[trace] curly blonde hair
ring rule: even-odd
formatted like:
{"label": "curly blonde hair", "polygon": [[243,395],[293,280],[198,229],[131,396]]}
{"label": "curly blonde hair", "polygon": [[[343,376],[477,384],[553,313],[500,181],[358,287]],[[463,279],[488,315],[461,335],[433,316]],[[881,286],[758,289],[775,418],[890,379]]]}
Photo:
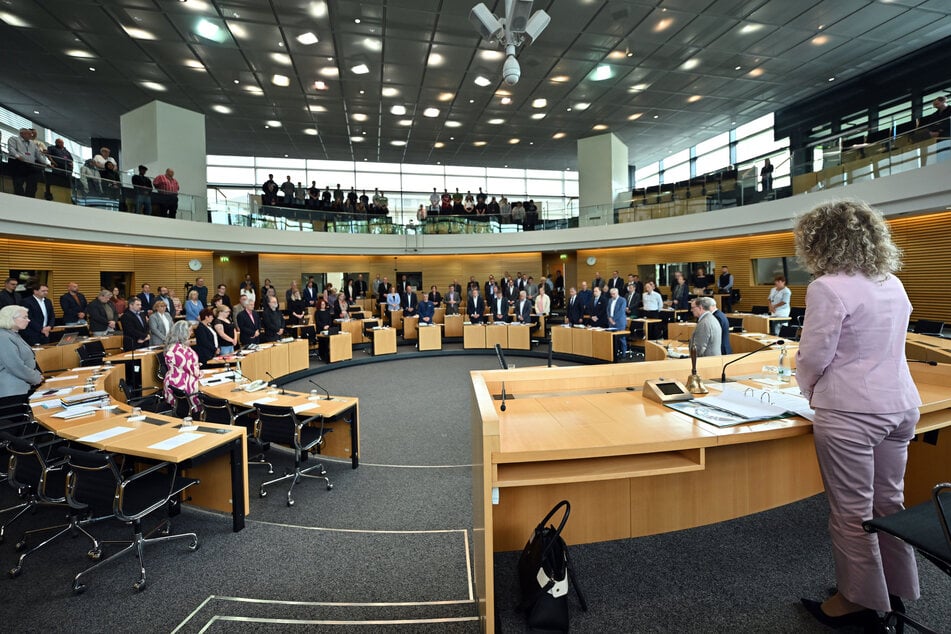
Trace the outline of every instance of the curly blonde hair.
{"label": "curly blonde hair", "polygon": [[890,229],[881,214],[862,201],[852,200],[842,200],[824,203],[797,218],[794,233],[797,256],[804,267],[817,276],[836,273],[856,274],[861,273],[871,278],[883,278],[901,268],[901,252],[891,239]]}

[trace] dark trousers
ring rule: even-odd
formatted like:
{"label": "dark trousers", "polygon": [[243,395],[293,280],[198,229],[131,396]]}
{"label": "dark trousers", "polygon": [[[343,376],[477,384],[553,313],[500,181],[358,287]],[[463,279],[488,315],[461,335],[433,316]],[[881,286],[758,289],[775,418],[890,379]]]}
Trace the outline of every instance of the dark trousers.
{"label": "dark trousers", "polygon": [[32,163],[16,160],[9,160],[8,165],[13,176],[14,194],[34,198],[36,194],[40,171],[40,167]]}

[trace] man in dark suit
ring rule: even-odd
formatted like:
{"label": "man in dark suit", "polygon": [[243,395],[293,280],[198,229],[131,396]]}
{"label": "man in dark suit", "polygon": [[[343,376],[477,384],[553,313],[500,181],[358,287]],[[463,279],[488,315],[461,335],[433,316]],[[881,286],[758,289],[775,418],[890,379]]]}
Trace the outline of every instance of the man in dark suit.
{"label": "man in dark suit", "polygon": [[137,296],[129,301],[129,304],[127,309],[120,318],[123,334],[123,350],[127,351],[141,348],[148,347],[149,343],[149,331],[146,317],[141,300]]}
{"label": "man in dark suit", "polygon": [[593,298],[593,294],[586,281],[581,281],[581,289],[577,291],[578,297],[581,301],[586,311],[589,310],[592,303]]}
{"label": "man in dark suit", "polygon": [[485,300],[480,296],[478,287],[475,287],[471,292],[467,301],[466,314],[470,322],[474,324],[479,324],[484,322],[484,317],[486,305]]}
{"label": "man in dark suit", "polygon": [[599,272],[596,272],[594,279],[592,283],[592,288],[602,288],[603,290],[604,281]]}
{"label": "man in dark suit", "polygon": [[625,292],[626,286],[624,279],[620,276],[618,271],[615,270],[612,277],[609,281],[609,289],[614,288],[618,289],[618,294],[621,295]]}
{"label": "man in dark suit", "polygon": [[721,331],[721,354],[724,355],[733,354],[730,339],[730,327],[729,320],[725,314],[717,307],[712,314],[716,318],[720,325]]}
{"label": "man in dark suit", "polygon": [[432,325],[434,322],[435,306],[432,301],[431,302],[427,295],[419,304],[418,309],[419,325]]}
{"label": "man in dark suit", "polygon": [[367,296],[367,283],[364,279],[362,274],[358,274],[357,280],[353,282],[353,288],[356,298],[363,298]]}
{"label": "man in dark suit", "polygon": [[68,291],[60,297],[60,304],[63,311],[63,324],[72,324],[86,319],[86,310],[88,303],[84,295],[80,293],[78,283],[71,281],[68,285]]}
{"label": "man in dark suit", "polygon": [[513,280],[509,280],[508,284],[502,288],[502,293],[507,302],[513,307],[519,296],[520,291]]}
{"label": "man in dark suit", "polygon": [[450,284],[444,297],[446,308],[446,315],[455,315],[459,313],[459,305],[461,301],[461,295],[455,287],[454,285]]}
{"label": "man in dark suit", "polygon": [[271,342],[280,340],[284,334],[284,316],[278,308],[278,301],[276,297],[270,297],[262,313],[262,321],[264,333],[261,339],[265,342]]}
{"label": "man in dark suit", "polygon": [[508,313],[509,313],[509,305],[508,300],[504,297],[501,289],[497,288],[496,289],[495,293],[489,303],[494,322],[502,322],[504,323],[510,321]]}
{"label": "man in dark suit", "polygon": [[309,277],[307,283],[303,289],[302,294],[302,298],[307,307],[314,307],[320,294],[320,293],[314,282],[313,277]]}
{"label": "man in dark suit", "polygon": [[401,298],[401,303],[404,317],[411,317],[417,315],[418,305],[418,298],[415,289],[412,285],[407,284]]}
{"label": "man in dark suit", "polygon": [[[606,311],[607,319],[607,327],[613,330],[625,330],[627,323],[626,309],[627,305],[626,300],[620,296],[617,288],[612,287],[610,291],[610,296],[607,301]],[[628,348],[626,336],[614,337],[619,346],[621,355],[626,355]]]}
{"label": "man in dark suit", "polygon": [[498,286],[493,275],[489,275],[489,277],[484,286],[484,297],[490,298],[495,296],[495,290]]}
{"label": "man in dark suit", "polygon": [[606,302],[599,287],[595,287],[592,292],[592,299],[588,309],[589,314],[588,325],[592,326],[605,328],[608,326],[607,321],[607,312]]}
{"label": "man in dark suit", "polygon": [[49,343],[49,335],[55,323],[55,316],[52,303],[47,297],[49,288],[44,284],[38,284],[33,290],[31,296],[24,299],[21,305],[27,308],[30,321],[29,325],[19,332],[24,340],[31,345],[44,344]]}
{"label": "man in dark suit", "polygon": [[519,323],[528,324],[532,324],[532,302],[528,299],[526,290],[520,290],[518,298],[514,305],[515,315],[515,320]]}
{"label": "man in dark suit", "polygon": [[151,311],[151,309],[157,297],[151,293],[150,284],[146,283],[141,286],[142,291],[136,296],[141,302],[142,307],[147,313]]}
{"label": "man in dark suit", "polygon": [[583,324],[586,307],[582,299],[579,297],[575,288],[571,287],[569,290],[569,296],[566,308],[566,323],[573,325]]}
{"label": "man in dark suit", "polygon": [[253,306],[250,301],[246,296],[242,296],[241,301],[243,309],[238,312],[235,319],[240,332],[240,342],[242,346],[246,346],[259,343],[260,339],[260,319],[253,309]]}
{"label": "man in dark suit", "polygon": [[13,277],[8,277],[5,282],[4,288],[0,292],[0,308],[10,305],[20,305],[21,301],[19,294],[15,291],[18,285],[18,279]]}

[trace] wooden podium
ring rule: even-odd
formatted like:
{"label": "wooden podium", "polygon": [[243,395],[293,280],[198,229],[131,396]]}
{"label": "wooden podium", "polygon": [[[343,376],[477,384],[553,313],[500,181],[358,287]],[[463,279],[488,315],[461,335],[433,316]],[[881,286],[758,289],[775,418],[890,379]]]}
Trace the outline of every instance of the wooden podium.
{"label": "wooden podium", "polygon": [[442,350],[442,330],[443,326],[440,324],[435,324],[430,326],[423,326],[418,329],[418,347],[420,351],[427,350]]}

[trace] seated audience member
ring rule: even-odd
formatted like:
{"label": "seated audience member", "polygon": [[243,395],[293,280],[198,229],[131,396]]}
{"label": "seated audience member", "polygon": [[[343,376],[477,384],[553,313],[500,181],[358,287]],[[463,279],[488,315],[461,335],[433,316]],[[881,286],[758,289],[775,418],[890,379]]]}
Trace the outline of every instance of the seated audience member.
{"label": "seated audience member", "polygon": [[193,410],[197,411],[200,406],[197,395],[200,375],[201,377],[199,354],[189,346],[192,328],[188,322],[183,320],[174,323],[167,339],[164,353],[167,369],[163,382],[164,386],[164,399],[173,407],[177,404],[172,391],[173,387],[193,396],[191,398]]}
{"label": "seated audience member", "polygon": [[109,290],[102,289],[96,299],[87,306],[88,326],[91,334],[111,332],[115,330],[118,319],[118,315],[115,307],[110,300],[113,295]]}
{"label": "seated audience member", "polygon": [[84,295],[80,292],[78,283],[74,282],[69,282],[66,293],[60,297],[60,304],[63,311],[63,323],[67,325],[77,323],[86,319],[86,312],[88,303]]}
{"label": "seated audience member", "polygon": [[322,296],[317,301],[314,317],[315,325],[318,332],[324,333],[335,334],[339,331],[339,327],[335,325],[333,314],[328,308],[326,301]]}
{"label": "seated audience member", "polygon": [[427,299],[434,304],[434,308],[439,306],[442,301],[442,296],[438,291],[436,285],[432,285],[430,291],[427,295]]}
{"label": "seated audience member", "polygon": [[221,304],[214,309],[214,319],[212,325],[218,339],[219,354],[223,355],[228,355],[233,354],[239,345],[234,323],[230,319],[232,307],[226,304]]}
{"label": "seated audience member", "polygon": [[470,323],[475,324],[483,323],[485,319],[486,303],[479,293],[478,284],[471,290],[469,299],[467,300],[466,311],[467,316]]}
{"label": "seated audience member", "polygon": [[264,332],[262,338],[262,342],[271,342],[280,340],[284,335],[284,330],[285,322],[284,317],[278,306],[278,302],[276,297],[270,297],[267,304],[262,311],[262,322]]}
{"label": "seated audience member", "polygon": [[535,310],[536,314],[546,316],[550,314],[551,304],[546,285],[539,285],[537,297],[535,299]]}
{"label": "seated audience member", "polygon": [[521,290],[519,294],[518,298],[514,304],[514,316],[516,322],[526,324],[532,323],[532,314],[533,302],[529,299],[525,290]]}
{"label": "seated audience member", "polygon": [[584,321],[584,315],[587,308],[579,296],[575,287],[569,287],[569,297],[566,308],[566,319],[565,323],[573,325],[582,325]]}
{"label": "seated audience member", "polygon": [[443,299],[445,303],[446,315],[455,315],[459,313],[460,295],[458,291],[454,285],[450,284],[447,288],[447,292]]}
{"label": "seated audience member", "polygon": [[123,350],[127,351],[147,347],[149,346],[149,333],[146,315],[142,308],[142,304],[140,299],[137,297],[130,300],[128,308],[120,318],[123,334]]}
{"label": "seated audience member", "polygon": [[194,348],[200,363],[204,364],[218,355],[220,350],[218,337],[212,325],[215,317],[213,309],[205,308],[199,312],[199,321],[194,330],[195,340],[196,342]]}
{"label": "seated audience member", "polygon": [[497,287],[496,288],[495,296],[489,300],[489,307],[494,322],[506,322],[510,321],[509,316],[509,305],[508,301],[504,296],[501,288]]}
{"label": "seated audience member", "polygon": [[186,319],[194,324],[198,322],[200,318],[199,316],[201,311],[205,308],[200,301],[198,292],[196,289],[192,288],[188,293],[187,299],[184,306]]}
{"label": "seated audience member", "polygon": [[158,298],[153,305],[153,311],[148,320],[149,333],[150,337],[149,342],[149,346],[163,346],[167,338],[174,320],[168,310],[166,302]]}
{"label": "seated audience member", "polygon": [[417,313],[419,317],[419,325],[432,325],[435,312],[435,304],[429,300],[428,296],[425,296],[423,300],[419,303]]}
{"label": "seated audience member", "polygon": [[252,300],[247,295],[240,298],[241,311],[236,313],[235,320],[239,330],[239,341],[242,346],[246,346],[259,343],[261,330],[260,318],[254,310]]}
{"label": "seated audience member", "polygon": [[30,324],[18,331],[21,337],[30,345],[39,345],[49,343],[49,335],[55,323],[55,315],[52,302],[48,298],[48,288],[46,284],[30,284],[31,294],[22,300],[21,305],[27,308]]}
{"label": "seated audience member", "polygon": [[696,348],[697,356],[719,356],[721,352],[722,334],[721,324],[713,314],[716,309],[716,303],[711,297],[698,297],[691,301],[691,312],[698,321],[690,337],[689,345],[690,349]]}
{"label": "seated audience member", "polygon": [[589,308],[589,312],[588,325],[593,327],[608,328],[607,317],[607,304],[606,299],[602,294],[600,287],[595,287],[592,292],[592,299]]}

